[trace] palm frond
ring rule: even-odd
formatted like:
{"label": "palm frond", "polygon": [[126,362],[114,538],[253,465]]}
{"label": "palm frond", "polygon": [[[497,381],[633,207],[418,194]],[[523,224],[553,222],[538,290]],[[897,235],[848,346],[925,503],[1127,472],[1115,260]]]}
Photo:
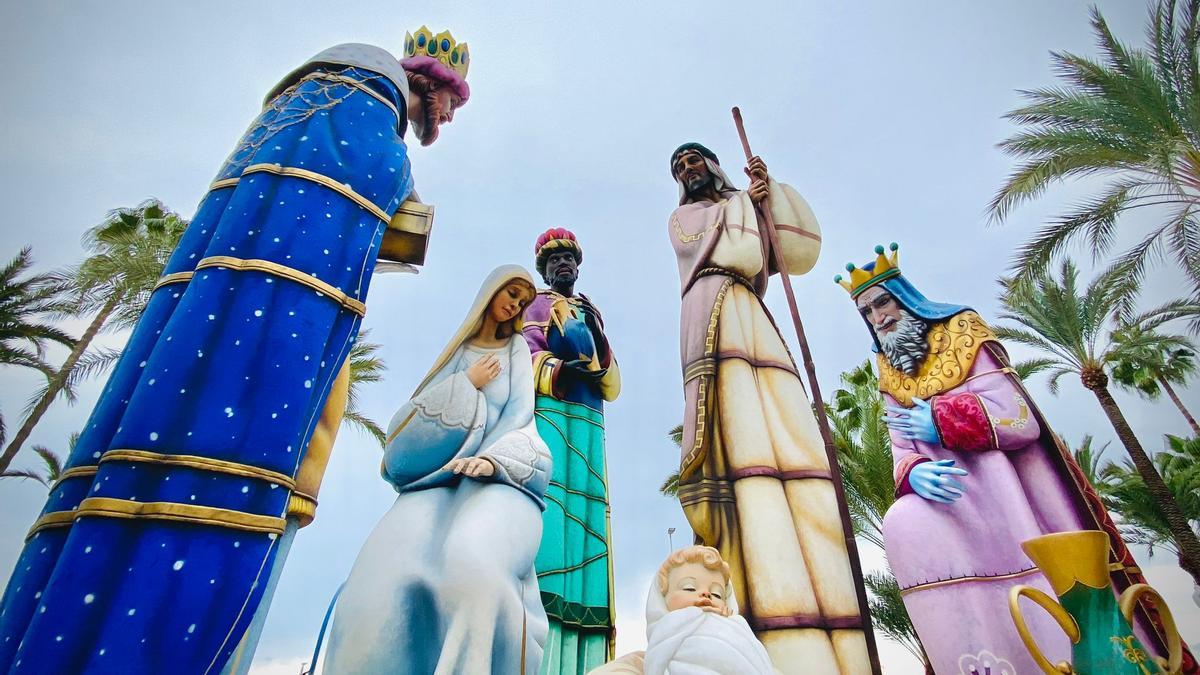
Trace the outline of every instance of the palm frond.
{"label": "palm frond", "polygon": [[50,485],[42,475],[36,472],[27,470],[6,470],[0,473],[0,478],[10,478],[31,479],[37,481],[49,489]]}
{"label": "palm frond", "polygon": [[1022,380],[1026,380],[1038,373],[1051,368],[1060,363],[1058,359],[1052,358],[1042,358],[1038,359],[1030,359],[1013,364],[1013,367],[1018,377]]}
{"label": "palm frond", "polygon": [[372,437],[381,447],[385,447],[386,443],[386,435],[382,428],[376,422],[365,415],[357,411],[348,409],[343,416],[343,423],[348,425],[357,430],[365,433]]}
{"label": "palm frond", "polygon": [[665,478],[659,489],[660,494],[669,497],[674,498],[678,496],[679,482],[679,471],[674,471]]}
{"label": "palm frond", "polygon": [[63,463],[61,458],[54,452],[44,446],[36,445],[31,448],[41,458],[46,470],[44,475],[46,484],[53,484],[62,475],[63,469]]}

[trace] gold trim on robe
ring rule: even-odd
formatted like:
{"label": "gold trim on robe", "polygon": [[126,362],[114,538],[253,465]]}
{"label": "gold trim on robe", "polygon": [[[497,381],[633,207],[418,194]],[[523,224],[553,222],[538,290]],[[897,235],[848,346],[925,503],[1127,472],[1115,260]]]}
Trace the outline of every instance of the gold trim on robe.
{"label": "gold trim on robe", "polygon": [[250,465],[200,456],[164,454],[141,450],[123,449],[114,449],[104,453],[99,462],[118,461],[147,463],[177,466],[258,479],[284,487],[290,490],[295,488],[295,483],[292,478],[284,474]]}
{"label": "gold trim on robe", "polygon": [[143,518],[194,523],[257,532],[280,534],[284,532],[285,518],[253,514],[229,509],[168,502],[136,502],[128,500],[99,497],[91,497],[83,500],[74,514],[76,518],[85,517],[107,517],[131,519]]}
{"label": "gold trim on robe", "polygon": [[67,511],[60,511],[47,513],[38,518],[26,535],[26,540],[30,539],[37,533],[43,529],[55,527],[66,527],[71,526],[77,514],[74,509]]}
{"label": "gold trim on robe", "polygon": [[306,286],[334,300],[350,311],[360,316],[364,316],[366,311],[365,303],[350,296],[328,283],[294,268],[270,261],[259,259],[245,259],[228,256],[210,256],[200,261],[194,269],[223,268],[239,271],[258,271],[289,280]]}

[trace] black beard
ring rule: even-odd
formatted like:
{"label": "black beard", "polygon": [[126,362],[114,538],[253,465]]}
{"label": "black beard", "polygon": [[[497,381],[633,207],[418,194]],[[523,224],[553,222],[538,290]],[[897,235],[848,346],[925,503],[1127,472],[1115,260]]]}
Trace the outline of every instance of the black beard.
{"label": "black beard", "polygon": [[698,176],[685,183],[685,191],[689,197],[704,191],[713,184],[713,177],[710,173],[702,176]]}
{"label": "black beard", "polygon": [[893,331],[885,335],[877,336],[881,350],[891,365],[911,376],[916,376],[928,355],[928,348],[926,337],[931,327],[931,323],[904,310],[900,310],[900,318]]}

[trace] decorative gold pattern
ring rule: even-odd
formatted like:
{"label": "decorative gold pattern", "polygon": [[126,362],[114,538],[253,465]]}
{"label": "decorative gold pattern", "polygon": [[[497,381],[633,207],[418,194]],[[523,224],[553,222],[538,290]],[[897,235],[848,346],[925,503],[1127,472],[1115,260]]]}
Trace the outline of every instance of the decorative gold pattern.
{"label": "decorative gold pattern", "polygon": [[120,499],[93,497],[83,500],[75,513],[75,517],[107,517],[131,519],[142,518],[185,522],[264,533],[282,534],[286,525],[284,518],[260,515],[227,509],[169,502],[137,502]]}
{"label": "decorative gold pattern", "polygon": [[319,79],[330,81],[335,81],[357,89],[371,96],[381,103],[394,113],[399,123],[401,117],[400,112],[394,103],[383,95],[368,86],[361,81],[353,78],[326,72],[315,72],[301,79],[297,84],[308,80]]}
{"label": "decorative gold pattern", "polygon": [[[715,372],[710,375],[702,376],[699,381],[698,390],[695,435],[694,443],[681,463],[680,476],[681,480],[691,476],[703,460],[701,452],[703,447],[708,407],[706,401],[708,387],[715,377]],[[716,349],[717,330],[724,299],[735,280],[731,278],[725,280],[716,296],[707,329],[704,356],[711,357]]]}
{"label": "decorative gold pattern", "polygon": [[904,407],[911,407],[914,396],[926,399],[961,385],[966,380],[980,348],[985,342],[997,340],[995,334],[974,311],[965,311],[932,326],[927,337],[929,353],[915,378],[900,370],[893,367],[882,353],[877,354],[877,362],[880,374],[880,391],[890,395]]}
{"label": "decorative gold pattern", "polygon": [[114,449],[104,453],[99,462],[119,461],[158,464],[183,467],[258,479],[290,489],[295,489],[295,484],[292,478],[284,474],[250,465],[200,456],[164,454],[141,450],[123,449]]}
{"label": "decorative gold pattern", "polygon": [[678,238],[681,243],[691,243],[699,240],[711,232],[720,229],[724,222],[724,206],[727,200],[722,200],[718,205],[722,209],[720,217],[716,219],[712,225],[698,233],[690,235],[685,233],[679,220],[676,214],[672,214],[671,219],[671,224]]}
{"label": "decorative gold pattern", "polygon": [[1020,394],[1013,395],[1018,408],[1018,417],[1014,419],[1006,418],[1000,418],[989,414],[989,419],[994,426],[1003,426],[1018,429],[1023,429],[1028,425],[1029,415],[1029,408],[1026,399]]}
{"label": "decorative gold pattern", "polygon": [[1148,659],[1147,654],[1143,651],[1134,646],[1135,636],[1131,634],[1125,637],[1111,636],[1110,641],[1121,646],[1122,656],[1127,662],[1135,664],[1146,675],[1153,675],[1149,669],[1144,665]]}
{"label": "decorative gold pattern", "polygon": [[267,260],[257,259],[244,259],[228,256],[212,256],[202,259],[195,270],[211,268],[225,268],[240,271],[255,271],[268,273],[306,286],[334,300],[350,311],[360,316],[365,316],[366,308],[364,303],[349,296],[330,284],[296,269]]}
{"label": "decorative gold pattern", "polygon": [[210,185],[209,192],[213,191],[236,186],[241,178],[237,177],[232,177],[215,181]]}

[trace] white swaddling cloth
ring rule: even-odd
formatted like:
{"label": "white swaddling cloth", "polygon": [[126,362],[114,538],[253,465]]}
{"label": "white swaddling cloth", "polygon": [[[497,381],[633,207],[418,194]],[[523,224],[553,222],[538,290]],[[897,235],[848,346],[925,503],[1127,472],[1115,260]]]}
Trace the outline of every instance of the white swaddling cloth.
{"label": "white swaddling cloth", "polygon": [[694,607],[669,612],[655,580],[651,586],[647,599],[647,645],[644,664],[644,675],[774,675],[776,672],[764,647],[754,634],[745,619],[737,614],[737,605],[731,589],[726,598],[733,613],[727,617]]}

